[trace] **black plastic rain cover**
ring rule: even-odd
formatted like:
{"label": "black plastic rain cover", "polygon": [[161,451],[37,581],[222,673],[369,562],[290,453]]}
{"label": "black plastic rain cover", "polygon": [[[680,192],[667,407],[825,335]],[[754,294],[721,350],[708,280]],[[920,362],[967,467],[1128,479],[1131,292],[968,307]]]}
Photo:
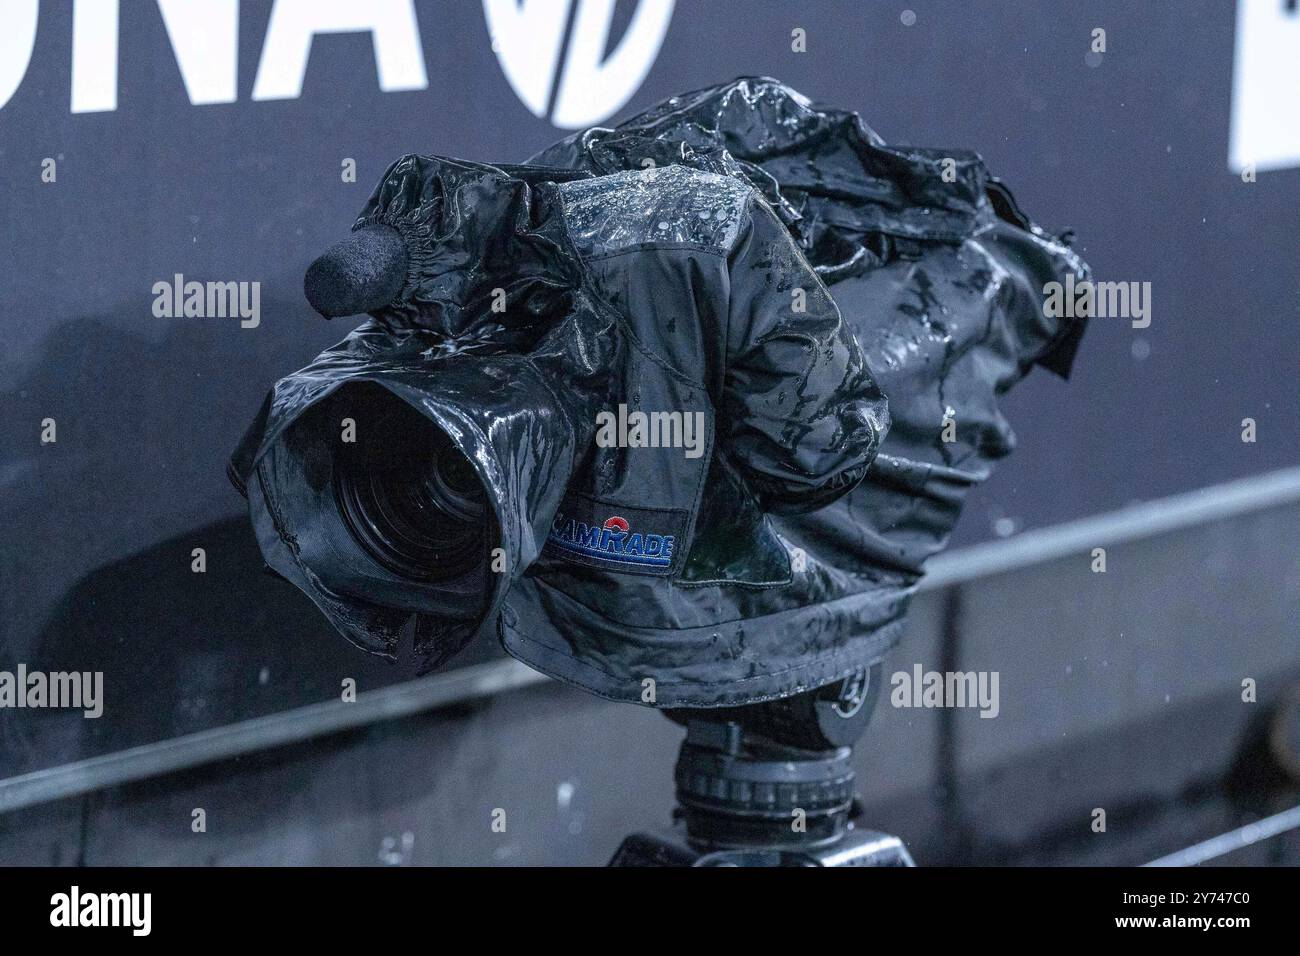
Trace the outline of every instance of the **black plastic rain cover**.
{"label": "black plastic rain cover", "polygon": [[[607,405],[605,394],[622,342],[614,313],[587,293],[578,264],[546,194],[490,165],[406,156],[388,169],[355,227],[383,222],[399,230],[407,244],[408,280],[394,302],[305,367],[277,383],[231,461],[231,477],[247,496],[262,553],[271,568],[307,593],[342,634],[365,650],[395,658],[401,629],[414,620],[416,651],[426,669],[438,665],[475,636],[484,621],[494,621],[506,592],[539,555],[577,457],[590,443],[596,412]],[[328,474],[330,446],[315,433],[298,435],[309,413],[325,411],[336,391],[378,386],[435,422],[469,459],[488,494],[505,573],[487,575],[486,594],[465,599],[461,614],[444,606],[437,586],[413,587],[380,574],[345,573],[368,565],[359,552],[334,560],[308,560],[308,554],[347,546],[328,535],[338,523]],[[491,306],[495,289],[504,289],[509,324]],[[338,416],[321,424],[318,435],[337,434]]]}
{"label": "black plastic rain cover", "polygon": [[[889,146],[852,111],[819,106],[773,78],[746,78],[673,97],[613,128],[582,130],[535,156],[532,161],[603,173],[650,164],[679,163],[744,177],[762,191],[830,289],[888,399],[892,425],[866,480],[845,498],[811,515],[776,519],[783,539],[806,554],[809,565],[833,569],[844,586],[879,595],[881,587],[909,595],[926,559],[944,547],[970,488],[990,475],[992,462],[1014,449],[1014,432],[999,410],[998,397],[1037,364],[1067,377],[1086,322],[1045,314],[1045,284],[1088,277],[1087,265],[1060,239],[1047,234],[1021,213],[1005,186],[990,176],[979,156],[971,151]],[[906,600],[893,604],[901,616]]]}
{"label": "black plastic rain cover", "polygon": [[[392,225],[408,246],[408,277],[397,299],[339,345],[278,384],[234,461],[268,565],[310,595],[340,631],[365,649],[393,657],[401,628],[414,619],[416,650],[428,667],[443,661],[485,625],[496,631],[510,652],[538,668],[607,696],[677,706],[735,703],[822,683],[861,655],[848,634],[873,641],[889,610],[847,594],[821,575],[792,574],[789,554],[767,514],[806,512],[844,495],[863,479],[886,427],[885,400],[829,295],[767,203],[745,181],[680,166],[576,181],[559,170],[504,168],[412,155],[390,167],[357,225]],[[379,572],[341,530],[332,481],[340,421],[365,431],[396,399],[438,425],[472,463],[492,504],[507,571],[483,581],[415,586]],[[698,424],[696,455],[681,447],[601,445],[593,440],[599,412],[677,413]],[[827,614],[826,601],[848,596],[853,602]],[[792,308],[792,289],[807,292],[801,309]],[[659,688],[645,699],[647,678]]]}
{"label": "black plastic rain cover", "polygon": [[[747,79],[674,98],[616,128],[580,132],[517,168],[408,157],[391,168],[358,225],[384,221],[400,230],[413,256],[407,284],[395,303],[311,365],[280,383],[236,459],[268,563],[313,596],[338,628],[362,647],[392,655],[401,624],[415,618],[417,647],[428,664],[440,663],[484,625],[530,665],[610,698],[675,707],[730,705],[792,694],[849,675],[893,646],[924,561],[944,546],[967,492],[1014,443],[996,398],[1037,363],[1066,375],[1084,323],[1045,315],[1044,285],[1087,270],[1067,246],[1029,223],[974,153],[888,147],[849,111],[821,109],[772,79]],[[730,284],[772,284],[743,295],[821,287],[812,270],[829,286],[851,336],[836,375],[818,374],[817,408],[861,407],[848,420],[884,422],[872,377],[847,371],[862,357],[889,400],[893,425],[875,456],[877,435],[808,479],[811,492],[845,495],[812,513],[775,515],[742,472],[765,468],[720,444],[703,477],[714,498],[687,507],[682,528],[714,515],[714,530],[686,536],[691,554],[666,577],[650,578],[560,562],[544,543],[577,495],[589,510],[610,504],[623,522],[667,520],[660,490],[691,483],[664,455],[636,482],[625,459],[593,465],[591,424],[597,412],[644,395],[714,414],[729,403],[702,368],[687,369],[695,392],[661,370],[662,357],[641,345],[663,329],[643,319],[658,298],[723,299]],[[483,605],[463,619],[427,611],[418,597],[402,604],[334,592],[302,562],[274,501],[277,461],[292,457],[282,439],[291,423],[342,383],[377,382],[439,423],[468,454],[489,490],[511,562]],[[653,248],[628,255],[624,284],[651,273],[658,287],[614,304],[592,273],[593,250],[573,245],[575,209],[588,189],[558,167],[628,185],[662,224],[690,220],[689,209],[716,206],[721,193],[746,193],[743,230],[756,236],[752,262],[727,261],[740,277],[689,288],[701,266],[673,264]],[[508,323],[485,308],[488,291],[511,289]],[[621,220],[600,223],[598,240],[636,231]],[[821,312],[825,348],[846,339]],[[769,369],[797,381],[808,369]]]}

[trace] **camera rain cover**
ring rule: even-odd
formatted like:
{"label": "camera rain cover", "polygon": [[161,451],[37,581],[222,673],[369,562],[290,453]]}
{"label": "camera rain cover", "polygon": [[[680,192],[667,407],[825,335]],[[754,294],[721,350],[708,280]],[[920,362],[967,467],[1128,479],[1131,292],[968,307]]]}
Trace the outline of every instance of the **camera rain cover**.
{"label": "camera rain cover", "polygon": [[[1043,309],[1044,284],[1088,273],[1069,246],[1030,223],[975,153],[888,146],[851,112],[819,108],[773,79],[744,79],[668,100],[614,129],[584,130],[516,168],[410,156],[390,167],[358,224],[397,228],[410,254],[406,282],[396,299],[338,346],[278,384],[234,460],[268,564],[311,595],[339,629],[360,646],[392,657],[402,625],[414,618],[416,652],[433,667],[483,629],[530,666],[607,697],[665,707],[729,706],[794,694],[850,675],[896,644],[925,559],[944,547],[967,493],[1014,444],[996,399],[1037,364],[1066,375],[1084,325]],[[344,417],[366,429],[366,387],[379,387],[435,424],[465,454],[485,488],[505,571],[432,582],[399,581],[377,572],[343,535],[328,486]],[[636,441],[638,415],[678,415],[694,447],[646,447]],[[619,440],[597,441],[602,419]]]}
{"label": "camera rain cover", "polygon": [[819,105],[773,78],[744,78],[669,98],[615,127],[578,131],[532,159],[603,175],[651,162],[683,164],[744,179],[763,193],[832,294],[888,399],[891,427],[865,481],[843,498],[813,513],[775,519],[785,543],[805,555],[809,574],[826,576],[835,595],[857,594],[885,611],[872,626],[884,644],[898,635],[898,624],[927,558],[944,548],[969,490],[989,476],[994,461],[1014,449],[1014,433],[999,409],[999,396],[1038,365],[1067,378],[1087,320],[1049,314],[1044,295],[1050,284],[1088,278],[1088,268],[1067,243],[1032,224],[974,151],[889,145],[853,112]]}
{"label": "camera rain cover", "polygon": [[[588,438],[619,344],[612,313],[586,292],[576,258],[569,253],[557,219],[546,216],[546,198],[489,165],[407,157],[389,168],[356,227],[383,222],[401,232],[408,254],[407,280],[395,301],[302,369],[277,383],[230,463],[232,479],[247,495],[258,541],[269,567],[307,593],[342,634],[366,650],[394,657],[402,627],[414,619],[416,651],[426,668],[435,666],[465,645],[496,611],[512,580],[537,558],[577,457]],[[332,487],[339,454],[397,412],[394,402],[427,418],[463,454],[487,493],[490,548],[460,581],[414,582],[399,578],[372,562],[349,538]]]}
{"label": "camera rain cover", "polygon": [[[852,615],[828,618],[818,606],[822,582],[791,572],[789,556],[768,515],[814,509],[844,494],[862,479],[887,425],[884,400],[828,294],[762,196],[738,179],[679,167],[595,178],[555,169],[492,166],[410,155],[390,167],[356,225],[393,227],[407,250],[407,277],[397,297],[338,345],[277,384],[232,461],[232,475],[244,492],[267,565],[306,592],[345,636],[369,651],[395,657],[401,629],[413,620],[416,652],[424,668],[435,666],[486,627],[511,653],[539,669],[611,697],[640,701],[646,677],[660,682],[659,705],[733,703],[824,682],[849,663],[838,638]],[[400,546],[430,484],[410,482],[385,496],[340,492],[357,473],[352,446],[382,434],[389,459],[410,455],[422,421],[433,430],[414,445],[451,444],[478,479],[490,513],[479,562],[450,574],[412,576],[365,544],[349,502],[374,504]],[[802,617],[822,636],[798,647],[787,638]],[[386,467],[383,453],[360,458],[377,471]]]}

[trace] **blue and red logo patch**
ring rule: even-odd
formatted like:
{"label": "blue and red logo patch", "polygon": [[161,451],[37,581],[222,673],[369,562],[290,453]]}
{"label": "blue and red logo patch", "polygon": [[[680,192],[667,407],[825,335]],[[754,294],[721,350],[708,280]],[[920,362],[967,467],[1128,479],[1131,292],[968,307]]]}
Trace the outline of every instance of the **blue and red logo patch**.
{"label": "blue and red logo patch", "polygon": [[547,539],[548,546],[560,556],[591,566],[642,574],[669,574],[675,564],[677,545],[684,514],[680,512],[620,507],[617,512],[610,514],[611,507],[593,499],[588,502],[570,500],[556,515]]}

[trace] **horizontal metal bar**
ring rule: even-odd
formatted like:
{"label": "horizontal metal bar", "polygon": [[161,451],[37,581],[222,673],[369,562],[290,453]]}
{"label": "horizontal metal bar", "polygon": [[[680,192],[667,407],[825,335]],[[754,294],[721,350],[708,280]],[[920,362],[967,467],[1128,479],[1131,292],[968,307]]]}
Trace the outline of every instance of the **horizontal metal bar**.
{"label": "horizontal metal bar", "polygon": [[0,813],[185,769],[238,755],[255,752],[498,693],[549,680],[545,676],[511,659],[466,667],[357,694],[356,702],[332,701],[310,705],[41,770],[0,781]]}
{"label": "horizontal metal bar", "polygon": [[1155,536],[1177,530],[1300,501],[1300,468],[1288,468],[1131,506],[1100,515],[1025,532],[1009,539],[983,544],[936,556],[927,565],[919,590],[933,590],[1077,554]]}
{"label": "horizontal metal bar", "polygon": [[[0,813],[271,748],[550,680],[513,660],[502,660],[448,671],[361,694],[355,703],[331,702],[315,704],[0,780]],[[929,564],[920,590],[933,590],[1071,555],[1284,504],[1300,501],[1300,468],[1280,470],[1171,497],[937,556]]]}
{"label": "horizontal metal bar", "polygon": [[1147,867],[1178,867],[1195,866],[1300,827],[1300,805],[1238,828],[1144,864]]}

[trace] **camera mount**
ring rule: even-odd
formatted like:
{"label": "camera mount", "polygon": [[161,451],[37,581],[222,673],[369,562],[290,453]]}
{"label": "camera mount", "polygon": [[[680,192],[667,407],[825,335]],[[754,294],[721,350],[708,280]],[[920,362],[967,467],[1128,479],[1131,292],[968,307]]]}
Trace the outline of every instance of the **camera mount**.
{"label": "camera mount", "polygon": [[880,689],[881,665],[877,663],[843,680],[803,694],[744,707],[715,710],[669,710],[666,715],[687,728],[675,769],[677,802],[674,827],[665,833],[633,834],[623,841],[610,864],[614,866],[913,866],[911,858],[899,838],[857,827],[859,809],[854,793],[852,745],[865,729]]}

